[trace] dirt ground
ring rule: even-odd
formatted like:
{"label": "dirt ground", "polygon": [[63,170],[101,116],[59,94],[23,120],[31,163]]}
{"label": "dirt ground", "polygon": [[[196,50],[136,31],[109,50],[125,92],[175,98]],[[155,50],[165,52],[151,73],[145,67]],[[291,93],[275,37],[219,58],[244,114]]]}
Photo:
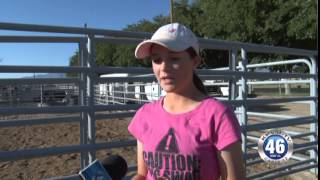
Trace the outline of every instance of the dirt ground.
{"label": "dirt ground", "polygon": [[[9,151],[36,148],[67,146],[79,144],[79,126],[76,122],[71,124],[58,124],[26,126],[0,128],[0,151]],[[79,152],[74,154],[67,154],[47,157],[30,159],[14,161],[0,162],[0,180],[35,180],[58,176],[65,176],[75,174],[79,172],[80,167],[79,163],[80,156]],[[99,120],[96,124],[97,130],[96,137],[98,142],[109,142],[113,140],[123,140],[132,139],[126,128],[130,122],[130,118],[121,118],[123,119],[105,120]],[[280,114],[287,114],[301,116],[309,114],[309,104],[279,104],[273,107],[271,106],[257,106],[250,109],[257,111]],[[99,150],[96,157],[100,159],[111,154],[117,154],[122,156],[127,160],[128,164],[135,164],[136,155],[135,147],[127,147],[108,150]],[[306,171],[294,174],[290,176],[283,177],[278,179],[293,179],[298,180],[299,178],[304,180],[311,179],[315,179],[317,178]],[[23,119],[35,118],[35,115],[17,115],[15,116],[1,116],[0,120]],[[266,165],[262,163],[259,165],[249,168],[248,173],[253,173],[258,170],[265,169]],[[48,115],[43,114],[36,116],[40,117],[47,117]]]}

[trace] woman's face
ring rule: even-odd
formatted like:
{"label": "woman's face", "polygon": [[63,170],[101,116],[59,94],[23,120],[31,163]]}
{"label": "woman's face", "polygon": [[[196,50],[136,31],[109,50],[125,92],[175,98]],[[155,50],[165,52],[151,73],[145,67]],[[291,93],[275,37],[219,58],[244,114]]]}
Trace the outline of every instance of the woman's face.
{"label": "woman's face", "polygon": [[191,58],[189,54],[185,51],[179,52],[173,52],[166,48],[162,46],[158,45],[153,45],[151,51],[151,57],[153,70],[161,86],[167,93],[174,92],[178,93],[187,90],[192,87],[193,83],[193,72],[196,68],[199,63],[199,58]]}

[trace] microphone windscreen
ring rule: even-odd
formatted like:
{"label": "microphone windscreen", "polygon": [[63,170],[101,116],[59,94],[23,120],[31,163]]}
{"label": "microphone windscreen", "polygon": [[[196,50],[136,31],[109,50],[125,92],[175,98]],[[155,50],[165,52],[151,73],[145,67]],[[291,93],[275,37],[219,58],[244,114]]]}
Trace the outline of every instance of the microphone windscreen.
{"label": "microphone windscreen", "polygon": [[102,160],[101,163],[108,173],[112,179],[113,180],[120,180],[126,175],[128,168],[126,161],[120,156],[116,155],[112,155]]}

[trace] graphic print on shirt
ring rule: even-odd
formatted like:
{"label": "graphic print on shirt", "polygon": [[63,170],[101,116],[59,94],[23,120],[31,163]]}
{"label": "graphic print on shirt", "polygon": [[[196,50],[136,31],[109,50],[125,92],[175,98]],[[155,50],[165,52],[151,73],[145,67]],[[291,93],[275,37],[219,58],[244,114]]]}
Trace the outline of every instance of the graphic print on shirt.
{"label": "graphic print on shirt", "polygon": [[177,142],[175,137],[173,128],[170,128],[168,132],[162,139],[158,145],[156,149],[156,151],[161,152],[171,153],[175,153],[176,154],[180,152],[178,147]]}
{"label": "graphic print on shirt", "polygon": [[155,180],[159,179],[174,180],[200,180],[200,161],[198,155],[188,154],[180,154],[179,144],[176,139],[174,129],[170,128],[160,141],[156,147],[155,152],[151,151],[149,152],[143,151],[143,157],[146,164],[151,175]]}

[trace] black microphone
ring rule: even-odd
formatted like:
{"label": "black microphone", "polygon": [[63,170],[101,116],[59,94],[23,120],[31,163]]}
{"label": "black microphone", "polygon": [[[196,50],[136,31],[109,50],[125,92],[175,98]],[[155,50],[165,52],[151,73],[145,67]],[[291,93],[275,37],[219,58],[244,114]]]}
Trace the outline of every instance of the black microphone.
{"label": "black microphone", "polygon": [[105,158],[101,161],[96,160],[94,161],[82,170],[79,173],[82,179],[87,180],[115,180],[120,180],[124,177],[127,172],[128,167],[126,161],[121,156],[115,155],[113,155],[106,158]]}
{"label": "black microphone", "polygon": [[120,180],[126,175],[128,168],[128,167],[127,163],[124,158],[118,155],[112,155],[102,160],[101,163],[108,173],[112,179],[113,180]]}

